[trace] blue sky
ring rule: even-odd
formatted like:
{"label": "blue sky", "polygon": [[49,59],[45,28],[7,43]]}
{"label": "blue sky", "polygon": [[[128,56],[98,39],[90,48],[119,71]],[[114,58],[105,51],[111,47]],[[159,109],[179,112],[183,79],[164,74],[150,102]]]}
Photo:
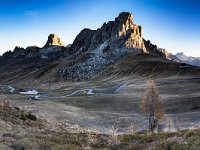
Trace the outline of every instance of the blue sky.
{"label": "blue sky", "polygon": [[134,23],[142,25],[143,29],[143,35],[145,39],[149,39],[153,43],[174,53],[182,51],[188,55],[200,57],[200,0],[1,0],[0,9],[0,54],[8,50],[13,50],[16,45],[24,47],[34,45],[43,46],[45,43],[49,34],[54,33],[58,34],[66,45],[72,43],[76,35],[84,28],[98,29],[104,23],[117,17],[120,12],[128,11],[134,14]]}

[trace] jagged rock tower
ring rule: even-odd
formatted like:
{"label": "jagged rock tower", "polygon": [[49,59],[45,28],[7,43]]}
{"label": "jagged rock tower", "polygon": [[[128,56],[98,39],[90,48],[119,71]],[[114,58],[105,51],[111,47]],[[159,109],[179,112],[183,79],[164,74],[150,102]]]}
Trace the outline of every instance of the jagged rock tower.
{"label": "jagged rock tower", "polygon": [[60,46],[64,46],[64,45],[60,38],[55,34],[50,34],[48,37],[48,39],[44,47],[46,48],[47,47],[52,46],[56,46],[56,45]]}
{"label": "jagged rock tower", "polygon": [[108,65],[112,64],[116,62],[128,54],[132,54],[145,53],[151,54],[163,59],[171,59],[176,60],[175,56],[169,53],[164,49],[159,48],[155,45],[153,45],[150,41],[146,41],[142,36],[142,26],[134,24],[133,20],[134,18],[132,14],[128,12],[121,12],[119,16],[113,20],[103,24],[102,27],[96,30],[87,29],[83,29],[77,36],[74,41],[70,46],[66,47],[63,44],[60,38],[55,34],[50,34],[46,43],[44,47],[40,48],[35,46],[28,47],[25,49],[17,46],[13,52],[9,51],[0,57],[0,71],[3,72],[10,66],[14,64],[18,67],[18,62],[21,62],[22,64],[20,68],[28,72],[27,68],[33,70],[40,68],[58,60],[66,59],[67,61],[58,71],[58,76],[67,80],[81,80],[90,78],[99,73],[103,72],[103,69],[106,69]]}
{"label": "jagged rock tower", "polygon": [[145,48],[142,36],[142,27],[137,25],[133,23],[133,15],[127,12],[122,12],[124,13],[120,13],[118,17],[115,19],[113,28],[112,35],[111,37],[112,41],[117,41],[112,44],[115,44],[121,40],[122,45],[126,47],[127,48],[132,48],[137,49],[135,48],[142,49],[145,51],[146,51],[146,48]]}
{"label": "jagged rock tower", "polygon": [[99,44],[101,44],[107,41],[107,46],[105,51],[114,51],[120,49],[123,51],[123,49],[132,49],[132,52],[146,52],[146,50],[144,42],[142,36],[142,27],[137,25],[133,23],[133,16],[131,13],[127,12],[123,12],[122,14],[121,12],[117,18],[115,18],[115,21],[109,21],[108,23],[104,23],[102,27],[96,30],[87,29],[83,29],[76,38],[73,43],[72,46],[73,51],[78,51],[81,47],[82,51],[94,50]]}
{"label": "jagged rock tower", "polygon": [[[78,34],[69,50],[76,55],[76,59],[72,66],[67,64],[63,69],[60,70],[59,74],[63,77],[68,80],[76,80],[87,79],[98,73],[108,65],[115,62],[125,55],[129,53],[135,54],[138,53],[147,53],[144,41],[142,37],[142,27],[137,25],[133,23],[133,15],[127,12],[119,13],[119,16],[113,21],[109,21],[108,23],[104,23],[102,27],[96,30],[84,29]],[[88,59],[84,60],[79,60],[82,54],[87,54]]]}

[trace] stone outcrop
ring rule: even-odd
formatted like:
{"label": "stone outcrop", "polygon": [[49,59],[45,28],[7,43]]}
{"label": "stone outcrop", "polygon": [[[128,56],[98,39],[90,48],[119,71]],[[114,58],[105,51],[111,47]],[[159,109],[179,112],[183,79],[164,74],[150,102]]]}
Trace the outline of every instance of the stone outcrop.
{"label": "stone outcrop", "polygon": [[[144,46],[142,35],[142,27],[133,23],[133,15],[127,12],[124,12],[120,14],[119,15],[116,19],[115,18],[114,25],[111,38],[112,40],[113,41],[117,41],[121,40],[121,43],[127,48],[132,48],[137,49],[135,48],[146,50]],[[115,43],[117,42],[114,42]]]}
{"label": "stone outcrop", "polygon": [[[176,57],[164,49],[158,48],[158,46],[153,44],[149,41],[146,41],[143,37],[142,32],[142,27],[134,23],[134,18],[132,14],[128,12],[121,12],[119,16],[113,20],[103,24],[101,27],[96,30],[92,30],[87,28],[84,29],[78,34],[73,43],[65,47],[64,46],[60,38],[55,34],[50,34],[46,43],[44,47],[40,48],[36,46],[30,46],[25,49],[20,47],[16,47],[13,52],[10,51],[5,53],[4,55],[0,57],[0,73],[6,71],[8,67],[13,66],[19,70],[23,69],[28,72],[35,70],[51,63],[65,58],[69,60],[63,67],[59,69],[58,73],[59,77],[63,78],[67,80],[81,80],[90,78],[104,70],[107,66],[116,62],[128,54],[148,53],[149,54],[154,55],[163,59],[167,59],[176,60]],[[21,68],[18,67],[19,63],[21,63]]]}
{"label": "stone outcrop", "polygon": [[[119,14],[119,16],[113,21],[109,21],[108,23],[104,23],[102,27],[96,30],[84,29],[78,34],[70,48],[71,53],[76,55],[73,65],[69,64],[64,67],[59,71],[59,75],[64,78],[68,80],[76,80],[87,79],[91,77],[105,69],[107,65],[114,63],[127,54],[148,53],[164,58],[165,58],[165,54],[154,45],[149,42],[144,40],[142,36],[142,27],[133,23],[133,15],[128,12],[124,12]],[[82,54],[86,53],[88,59],[82,61]],[[89,58],[88,55],[92,55]]]}
{"label": "stone outcrop", "polygon": [[50,46],[64,46],[64,45],[60,38],[55,34],[50,34],[48,37],[48,39],[44,47],[45,48],[49,47]]}
{"label": "stone outcrop", "polygon": [[16,46],[13,51],[13,56],[14,54],[16,58],[17,57],[25,55],[25,49],[23,47],[17,46]]}
{"label": "stone outcrop", "polygon": [[122,12],[116,19],[115,17],[115,21],[109,21],[108,23],[104,23],[102,27],[96,30],[86,29],[82,30],[78,36],[77,36],[72,45],[73,51],[77,51],[81,49],[83,51],[93,50],[99,45],[107,41],[108,41],[107,51],[109,48],[109,50],[113,51],[117,49],[132,49],[132,50],[140,52],[141,51],[145,52],[146,50],[143,40],[142,35],[142,27],[137,25],[133,23],[133,15],[127,12]]}

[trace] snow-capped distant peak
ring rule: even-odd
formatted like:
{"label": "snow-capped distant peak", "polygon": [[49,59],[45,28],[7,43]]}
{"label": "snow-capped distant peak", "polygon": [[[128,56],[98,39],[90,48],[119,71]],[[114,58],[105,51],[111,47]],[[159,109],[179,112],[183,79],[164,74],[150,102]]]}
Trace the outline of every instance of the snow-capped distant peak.
{"label": "snow-capped distant peak", "polygon": [[200,57],[194,57],[185,55],[183,52],[179,52],[181,53],[177,53],[175,56],[179,59],[184,63],[190,64],[191,65],[200,66]]}

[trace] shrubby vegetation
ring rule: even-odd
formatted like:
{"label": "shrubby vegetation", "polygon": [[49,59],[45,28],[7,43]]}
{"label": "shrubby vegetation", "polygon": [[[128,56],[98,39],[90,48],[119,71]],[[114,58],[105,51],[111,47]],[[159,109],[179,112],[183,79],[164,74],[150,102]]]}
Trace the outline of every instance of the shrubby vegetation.
{"label": "shrubby vegetation", "polygon": [[149,149],[156,150],[199,150],[200,146],[200,130],[184,130],[179,132],[169,133],[154,133],[150,132],[146,133],[138,133],[127,135],[120,135],[115,137],[116,142],[112,142],[113,137],[109,135],[86,133],[79,133],[57,132],[51,131],[35,132],[29,129],[27,136],[18,138],[17,139],[17,135],[10,137],[5,138],[1,138],[0,141],[2,143],[8,144],[10,148],[19,149],[37,149],[46,150],[50,149],[61,150],[87,149],[91,149],[120,150],[145,150]]}
{"label": "shrubby vegetation", "polygon": [[[132,133],[124,135],[119,135],[115,134],[115,126],[113,126],[113,133],[110,135],[105,134],[89,133],[70,133],[66,130],[62,128],[53,129],[45,127],[49,125],[49,122],[45,122],[45,121],[38,118],[34,115],[18,108],[9,106],[9,101],[0,101],[0,121],[7,122],[7,126],[12,128],[7,131],[0,133],[0,149],[11,149],[22,150],[26,149],[43,150],[77,150],[88,149],[111,150],[176,150],[200,150],[200,129],[188,130],[184,130],[176,132],[159,132],[157,133],[153,132],[159,124],[158,120],[162,119],[164,115],[163,107],[159,97],[158,91],[154,83],[155,82],[149,82],[149,86],[146,91],[141,105],[143,110],[143,113],[150,117],[150,125],[149,132],[144,132]],[[153,107],[158,106],[160,107]]]}
{"label": "shrubby vegetation", "polygon": [[164,117],[164,111],[163,104],[162,104],[158,89],[154,81],[153,80],[149,80],[148,82],[148,86],[142,98],[140,108],[141,108],[141,112],[148,118],[149,122],[149,131],[154,132],[152,131],[159,130],[160,122]]}

